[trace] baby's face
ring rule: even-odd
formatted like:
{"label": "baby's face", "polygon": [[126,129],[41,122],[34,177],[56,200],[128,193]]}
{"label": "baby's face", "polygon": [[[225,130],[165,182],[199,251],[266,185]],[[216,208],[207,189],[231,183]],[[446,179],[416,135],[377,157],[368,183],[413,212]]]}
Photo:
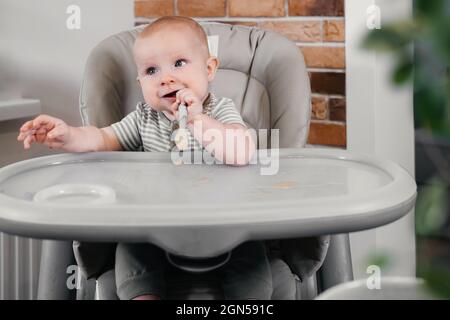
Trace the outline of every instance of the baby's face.
{"label": "baby's face", "polygon": [[202,102],[207,97],[208,89],[208,83],[213,79],[215,71],[216,65],[211,65],[211,59],[208,54],[201,46],[199,41],[192,30],[185,28],[176,27],[172,29],[165,29],[157,31],[151,35],[142,39],[137,39],[134,49],[134,53],[138,71],[138,77],[146,103],[156,110],[173,112],[176,92],[181,89],[188,88],[192,90]]}

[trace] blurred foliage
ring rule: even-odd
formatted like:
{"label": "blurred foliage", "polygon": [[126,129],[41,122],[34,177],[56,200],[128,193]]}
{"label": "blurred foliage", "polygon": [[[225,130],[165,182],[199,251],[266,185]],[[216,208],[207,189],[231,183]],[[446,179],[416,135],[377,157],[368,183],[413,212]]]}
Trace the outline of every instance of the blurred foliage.
{"label": "blurred foliage", "polygon": [[425,185],[425,186],[418,195],[418,198],[416,208],[416,234],[422,237],[434,233],[444,227],[447,217],[443,213],[448,212],[447,192],[447,188],[444,182],[438,177],[433,177],[429,184]]}
{"label": "blurred foliage", "polygon": [[[415,127],[423,129],[433,137],[450,141],[450,0],[415,0],[414,19],[384,25],[379,29],[371,30],[362,42],[364,48],[393,54],[396,60],[396,65],[392,71],[392,80],[397,86],[414,82],[414,113]],[[450,173],[447,166],[440,165],[438,168],[439,176],[434,176],[419,194],[416,205],[416,232],[418,236],[418,241],[426,241],[427,236],[431,237],[437,234],[450,246],[450,236],[444,226],[448,218],[448,201],[447,197],[450,184]],[[447,261],[440,265],[434,264],[426,259],[418,260],[417,276],[424,278],[434,293],[445,298],[450,298],[450,268]],[[440,163],[430,155],[435,165]],[[445,156],[440,155],[441,164]],[[446,257],[450,259],[448,251]]]}
{"label": "blurred foliage", "polygon": [[450,286],[450,278],[448,275],[448,269],[437,266],[438,267],[433,267],[426,269],[420,271],[422,278],[426,279],[428,286],[431,290],[431,293],[435,295],[437,299],[438,298],[450,299],[450,294],[449,290]]}
{"label": "blurred foliage", "polygon": [[382,269],[386,269],[388,268],[390,263],[389,254],[384,252],[381,253],[373,254],[369,256],[367,265],[373,265],[377,266]]}
{"label": "blurred foliage", "polygon": [[[420,253],[423,255],[422,260],[417,266],[417,273],[419,277],[425,279],[428,288],[435,297],[438,298],[450,299],[450,276],[448,267],[442,262],[436,262],[436,259],[429,257],[430,253]],[[421,239],[424,241],[420,241],[419,247],[422,246],[426,247],[433,246],[433,242],[429,243],[425,239]],[[422,251],[433,251],[429,248],[423,248]]]}
{"label": "blurred foliage", "polygon": [[449,4],[447,0],[417,0],[414,20],[389,24],[370,32],[364,40],[363,46],[381,52],[389,52],[395,54],[397,61],[397,65],[393,71],[392,78],[395,83],[399,85],[414,81],[415,115],[415,126],[430,130],[435,135],[450,137],[450,70],[449,66],[450,58],[450,17],[448,8]]}

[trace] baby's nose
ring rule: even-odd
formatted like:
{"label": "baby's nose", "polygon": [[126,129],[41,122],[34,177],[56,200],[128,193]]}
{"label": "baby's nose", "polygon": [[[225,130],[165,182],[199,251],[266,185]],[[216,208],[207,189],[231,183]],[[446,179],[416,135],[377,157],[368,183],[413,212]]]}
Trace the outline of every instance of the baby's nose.
{"label": "baby's nose", "polygon": [[170,84],[175,83],[175,79],[172,75],[168,74],[166,75],[164,75],[161,79],[161,85],[166,85]]}

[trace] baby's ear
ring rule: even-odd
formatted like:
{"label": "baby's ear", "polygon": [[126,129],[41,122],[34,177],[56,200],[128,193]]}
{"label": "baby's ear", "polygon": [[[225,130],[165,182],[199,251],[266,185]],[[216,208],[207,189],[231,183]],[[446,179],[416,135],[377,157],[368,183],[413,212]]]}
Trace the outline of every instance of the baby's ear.
{"label": "baby's ear", "polygon": [[210,56],[207,61],[207,65],[208,81],[210,82],[214,79],[215,75],[220,63],[218,58],[214,56]]}

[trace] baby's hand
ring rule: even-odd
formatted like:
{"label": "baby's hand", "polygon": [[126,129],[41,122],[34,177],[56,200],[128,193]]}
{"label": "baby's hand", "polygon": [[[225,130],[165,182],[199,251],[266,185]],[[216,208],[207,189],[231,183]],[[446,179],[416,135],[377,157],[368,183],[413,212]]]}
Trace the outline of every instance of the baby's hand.
{"label": "baby's hand", "polygon": [[[185,88],[186,89],[179,90],[176,95],[176,99],[175,103],[177,104],[177,109],[179,104],[183,103],[186,105],[188,114],[188,118],[190,118],[198,114],[201,114],[203,109],[202,102],[195,94],[192,90]],[[178,109],[175,115],[178,120]]]}
{"label": "baby's hand", "polygon": [[26,149],[30,149],[31,143],[35,142],[43,144],[51,148],[61,148],[69,140],[70,128],[64,121],[47,115],[40,115],[32,120],[28,121],[21,126],[20,132],[17,138],[18,141],[23,141],[24,147]]}

